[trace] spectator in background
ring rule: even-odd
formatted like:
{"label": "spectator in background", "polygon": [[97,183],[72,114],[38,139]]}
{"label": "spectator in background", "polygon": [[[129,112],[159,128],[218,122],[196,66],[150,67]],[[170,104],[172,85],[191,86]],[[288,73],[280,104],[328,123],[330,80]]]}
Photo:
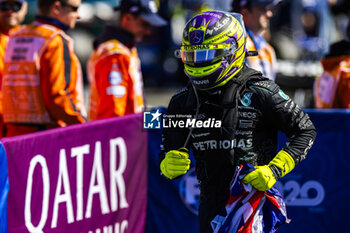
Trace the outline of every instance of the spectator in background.
{"label": "spectator in background", "polygon": [[335,27],[333,20],[330,16],[329,7],[327,1],[305,0],[299,0],[299,6],[296,2],[295,4],[300,7],[301,13],[300,18],[301,28],[300,32],[297,27],[294,33],[296,37],[296,41],[301,53],[300,59],[305,60],[320,60],[328,50],[331,41],[335,41],[334,35],[336,34]]}
{"label": "spectator in background", "polygon": [[314,94],[315,104],[316,108],[350,108],[350,40],[350,20],[347,29],[347,35],[348,39],[342,40],[331,45],[329,52],[321,61],[324,71],[320,77],[315,81],[314,86]]}
{"label": "spectator in background", "polygon": [[38,0],[38,6],[39,14],[33,24],[24,26],[10,37],[5,55],[4,64],[4,72],[2,89],[3,91],[3,105],[4,119],[7,130],[6,136],[12,136],[29,133],[56,127],[62,127],[73,124],[86,122],[80,111],[77,87],[77,81],[82,81],[81,76],[80,64],[73,50],[72,39],[64,32],[70,28],[74,28],[77,20],[79,17],[78,10],[81,0]]}
{"label": "spectator in background", "polygon": [[259,55],[255,56],[251,56],[247,57],[248,66],[262,72],[264,76],[270,79],[274,80],[276,75],[275,72],[276,61],[276,57],[275,52],[271,45],[263,38],[262,33],[269,32],[269,21],[273,14],[273,9],[279,1],[273,0],[233,0],[232,5],[232,11],[242,14],[248,35],[247,40],[247,51],[257,51]]}
{"label": "spectator in background", "polygon": [[89,120],[93,120],[117,116],[121,116],[142,111],[144,107],[143,84],[140,62],[135,45],[136,42],[141,42],[144,36],[150,35],[152,26],[162,26],[166,25],[166,21],[157,14],[157,6],[153,0],[122,0],[120,6],[114,9],[121,12],[118,25],[107,25],[104,32],[94,42],[94,50],[88,62],[88,74],[91,94],[90,97]]}
{"label": "spectator in background", "polygon": [[[14,28],[21,24],[23,21],[27,12],[27,2],[23,0],[0,0],[0,88],[1,86],[2,75],[3,69],[3,61],[6,48],[8,40],[11,30],[15,30]],[[0,90],[0,138],[5,135],[5,129],[3,120],[2,109],[2,93]]]}

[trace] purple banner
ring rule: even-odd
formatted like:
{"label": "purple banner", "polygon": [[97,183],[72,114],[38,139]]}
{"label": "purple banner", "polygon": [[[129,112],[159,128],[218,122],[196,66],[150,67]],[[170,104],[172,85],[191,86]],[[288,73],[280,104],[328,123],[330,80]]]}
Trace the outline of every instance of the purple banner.
{"label": "purple banner", "polygon": [[6,150],[10,190],[8,198],[8,232],[70,232],[93,233],[145,233],[147,194],[147,133],[142,128],[142,114],[137,114],[124,117],[92,122],[60,129],[50,130],[39,133],[4,139],[2,141]]}

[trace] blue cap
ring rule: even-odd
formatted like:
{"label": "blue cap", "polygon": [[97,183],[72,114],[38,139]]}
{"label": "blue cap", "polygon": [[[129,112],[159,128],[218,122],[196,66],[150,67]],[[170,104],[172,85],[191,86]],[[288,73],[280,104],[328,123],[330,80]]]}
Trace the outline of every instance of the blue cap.
{"label": "blue cap", "polygon": [[139,15],[153,26],[163,26],[167,25],[167,22],[157,14],[158,10],[156,4],[153,0],[122,0],[119,6],[115,7],[114,8],[115,12],[119,10],[124,13],[129,13],[137,15]]}

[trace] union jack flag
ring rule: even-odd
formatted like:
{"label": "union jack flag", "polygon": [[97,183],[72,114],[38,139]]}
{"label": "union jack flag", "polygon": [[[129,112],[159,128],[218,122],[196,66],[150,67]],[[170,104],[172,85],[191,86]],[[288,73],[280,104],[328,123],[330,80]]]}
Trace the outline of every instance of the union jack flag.
{"label": "union jack flag", "polygon": [[214,233],[271,233],[276,231],[279,226],[285,223],[289,223],[290,221],[287,217],[285,204],[279,192],[274,187],[264,192],[258,191],[249,184],[244,184],[240,181],[244,176],[255,169],[251,164],[246,163],[237,167],[231,183],[230,192],[230,197],[224,209],[212,220],[211,225]]}

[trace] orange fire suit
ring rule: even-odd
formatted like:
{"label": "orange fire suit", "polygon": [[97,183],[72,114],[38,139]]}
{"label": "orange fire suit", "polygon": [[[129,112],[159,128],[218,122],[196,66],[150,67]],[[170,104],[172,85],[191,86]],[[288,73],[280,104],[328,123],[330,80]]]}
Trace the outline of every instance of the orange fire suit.
{"label": "orange fire suit", "polygon": [[122,29],[107,25],[106,32],[94,43],[98,43],[95,48],[88,62],[88,74],[90,85],[90,95],[89,120],[93,120],[106,118],[141,112],[144,106],[143,89],[143,84],[140,63],[136,48],[133,43],[128,43],[132,40],[132,36]]}
{"label": "orange fire suit", "polygon": [[80,64],[73,50],[73,43],[70,37],[61,29],[50,21],[40,20],[37,19],[33,24],[24,26],[10,37],[4,59],[4,68],[2,88],[3,94],[3,114],[7,129],[7,136],[13,136],[61,126],[61,127],[77,123],[82,123],[86,121],[80,111],[80,102],[77,89],[77,81],[81,80],[81,71]]}
{"label": "orange fire suit", "polygon": [[315,104],[316,108],[350,108],[350,55],[344,55],[342,56],[335,56],[326,58],[321,61],[324,71],[320,77],[315,80],[314,87],[314,94]]}
{"label": "orange fire suit", "polygon": [[247,35],[248,33],[247,42],[247,50],[250,51],[257,51],[259,55],[255,56],[251,56],[247,57],[247,60],[248,66],[259,71],[263,73],[263,77],[264,76],[270,79],[275,80],[276,72],[275,74],[276,64],[276,57],[275,52],[272,46],[260,35],[254,35],[248,28],[247,30]]}
{"label": "orange fire suit", "polygon": [[[4,66],[3,61],[7,43],[8,41],[8,35],[0,33],[0,86],[1,87],[2,77],[3,69]],[[2,93],[1,88],[0,88],[0,137],[1,139],[4,135],[5,131],[3,118],[2,99]]]}

